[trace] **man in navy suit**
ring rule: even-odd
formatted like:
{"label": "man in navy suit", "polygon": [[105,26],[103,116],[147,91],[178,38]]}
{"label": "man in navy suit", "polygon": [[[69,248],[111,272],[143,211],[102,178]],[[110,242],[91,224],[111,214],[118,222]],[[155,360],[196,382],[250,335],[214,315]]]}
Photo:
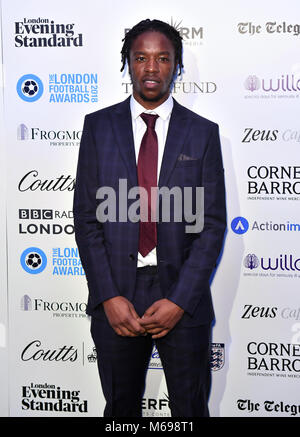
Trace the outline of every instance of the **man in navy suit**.
{"label": "man in navy suit", "polygon": [[[136,25],[126,34],[122,51],[123,68],[127,62],[133,86],[132,96],[123,102],[86,115],[79,154],[74,203],[75,234],[89,289],[87,312],[91,317],[91,331],[97,351],[99,374],[106,403],[104,417],[141,416],[146,373],[154,342],[158,350],[165,374],[172,417],[195,417],[208,416],[208,398],[210,386],[210,331],[214,314],[210,289],[210,279],[222,247],[226,221],[224,177],[218,126],[177,103],[170,95],[170,88],[176,74],[182,70],[182,40],[179,33],[171,26],[158,20],[144,20]],[[176,188],[183,192],[188,186],[193,190],[189,207],[195,225],[201,214],[205,220],[201,229],[186,227],[189,220],[181,209],[184,200],[170,196],[168,221],[160,216],[160,206],[164,200],[160,194],[162,187],[169,193]],[[195,193],[198,187],[203,187],[204,212],[197,208],[198,197]],[[133,219],[130,213],[137,200],[141,203],[139,220]],[[109,187],[115,195],[110,198],[103,196],[102,187]],[[136,187],[140,189],[140,199],[127,194]],[[124,219],[124,197],[128,214]]]}

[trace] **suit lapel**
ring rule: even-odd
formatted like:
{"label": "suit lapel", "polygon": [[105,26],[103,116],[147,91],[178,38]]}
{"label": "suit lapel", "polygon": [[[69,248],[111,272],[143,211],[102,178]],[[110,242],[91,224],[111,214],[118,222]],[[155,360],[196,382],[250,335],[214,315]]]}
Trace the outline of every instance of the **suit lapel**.
{"label": "suit lapel", "polygon": [[132,123],[130,107],[130,96],[129,98],[117,105],[115,108],[114,116],[112,118],[113,127],[115,134],[116,139],[120,152],[128,171],[129,179],[133,187],[138,185],[137,178],[137,172],[135,152],[133,135],[132,128]]}
{"label": "suit lapel", "polygon": [[169,178],[173,170],[184,143],[185,138],[189,130],[190,120],[184,108],[180,105],[174,100],[174,105],[171,116],[169,126],[163,157],[161,167],[158,185],[159,187],[166,186]]}
{"label": "suit lapel", "polygon": [[[164,151],[159,178],[158,187],[166,186],[166,185],[179,156],[183,146],[185,138],[189,130],[190,119],[187,114],[184,107],[180,106],[174,99],[174,106],[172,112]],[[132,128],[132,123],[130,107],[130,97],[116,106],[113,118],[111,116],[113,128],[120,153],[128,171],[129,179],[131,182],[132,186],[138,186],[137,171],[134,143]]]}

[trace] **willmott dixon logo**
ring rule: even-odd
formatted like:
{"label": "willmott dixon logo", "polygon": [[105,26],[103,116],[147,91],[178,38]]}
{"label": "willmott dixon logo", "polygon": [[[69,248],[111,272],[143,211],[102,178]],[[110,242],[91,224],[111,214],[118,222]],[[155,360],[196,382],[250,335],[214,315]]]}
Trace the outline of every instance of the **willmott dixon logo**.
{"label": "willmott dixon logo", "polygon": [[265,92],[281,92],[285,93],[294,92],[300,92],[300,80],[299,75],[291,74],[282,74],[280,77],[266,78],[261,79],[255,75],[249,75],[244,82],[245,89],[252,92],[256,91],[260,89]]}

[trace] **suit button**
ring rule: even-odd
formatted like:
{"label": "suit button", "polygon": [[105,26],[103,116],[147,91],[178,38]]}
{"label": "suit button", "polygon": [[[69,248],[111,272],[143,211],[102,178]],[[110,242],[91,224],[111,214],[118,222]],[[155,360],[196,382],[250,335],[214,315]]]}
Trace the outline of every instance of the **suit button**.
{"label": "suit button", "polygon": [[129,259],[133,261],[135,260],[135,258],[134,254],[129,254]]}

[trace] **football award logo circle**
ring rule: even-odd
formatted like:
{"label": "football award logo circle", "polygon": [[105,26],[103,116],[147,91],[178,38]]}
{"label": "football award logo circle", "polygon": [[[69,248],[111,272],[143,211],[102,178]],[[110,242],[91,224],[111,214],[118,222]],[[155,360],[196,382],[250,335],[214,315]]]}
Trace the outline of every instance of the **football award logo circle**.
{"label": "football award logo circle", "polygon": [[43,92],[43,84],[39,77],[35,75],[31,74],[26,74],[19,79],[17,85],[17,90],[19,97],[23,100],[27,102],[33,102],[37,100],[42,96]]}
{"label": "football award logo circle", "polygon": [[33,274],[37,274],[42,272],[45,268],[47,264],[47,258],[44,252],[40,249],[36,247],[31,247],[25,250],[24,250],[21,256],[20,261],[23,268],[27,273]]}

